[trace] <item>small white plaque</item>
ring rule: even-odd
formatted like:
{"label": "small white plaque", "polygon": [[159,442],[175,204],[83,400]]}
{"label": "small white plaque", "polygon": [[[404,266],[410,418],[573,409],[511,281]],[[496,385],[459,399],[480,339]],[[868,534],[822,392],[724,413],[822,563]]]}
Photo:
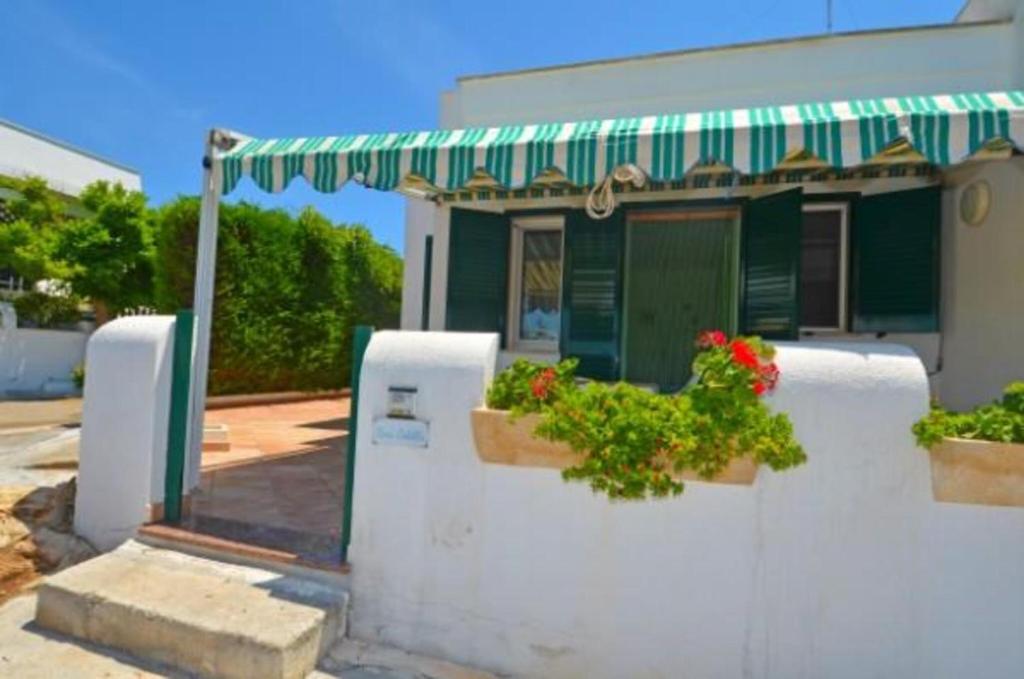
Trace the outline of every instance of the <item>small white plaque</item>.
{"label": "small white plaque", "polygon": [[426,448],[429,443],[429,425],[426,421],[400,418],[377,418],[373,424],[373,443],[377,445],[391,445]]}

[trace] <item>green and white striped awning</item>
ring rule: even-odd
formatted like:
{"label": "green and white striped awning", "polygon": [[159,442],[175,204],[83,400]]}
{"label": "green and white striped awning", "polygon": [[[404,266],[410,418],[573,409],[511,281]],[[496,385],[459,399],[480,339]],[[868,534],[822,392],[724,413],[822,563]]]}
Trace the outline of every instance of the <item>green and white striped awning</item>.
{"label": "green and white striped awning", "polygon": [[231,150],[217,152],[214,161],[222,165],[222,193],[229,194],[246,175],[267,192],[281,192],[296,176],[303,176],[320,192],[334,192],[351,179],[380,190],[411,188],[433,194],[448,194],[465,189],[520,189],[533,186],[567,185],[585,188],[597,184],[618,165],[634,164],[644,171],[652,182],[681,182],[690,172],[715,168],[753,176],[810,167],[842,169],[874,164],[919,163],[946,166],[980,154],[1012,152],[1024,144],[1024,91],[886,98],[572,122],[417,132],[279,139],[240,139]]}

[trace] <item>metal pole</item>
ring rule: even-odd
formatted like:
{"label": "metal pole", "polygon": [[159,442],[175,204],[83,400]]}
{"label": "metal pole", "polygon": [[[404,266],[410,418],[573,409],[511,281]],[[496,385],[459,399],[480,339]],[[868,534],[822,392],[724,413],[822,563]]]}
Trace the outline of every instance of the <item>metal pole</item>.
{"label": "metal pole", "polygon": [[369,326],[356,326],[354,330],[351,381],[350,411],[348,428],[344,498],[344,508],[341,543],[341,563],[348,563],[348,550],[351,539],[353,498],[359,397],[361,372],[364,355],[373,333],[373,328]]}
{"label": "metal pole", "polygon": [[194,290],[195,340],[190,395],[190,416],[186,440],[188,452],[185,471],[186,491],[198,485],[200,468],[203,425],[206,399],[211,325],[213,305],[218,223],[218,213],[222,170],[221,165],[214,160],[214,150],[219,131],[211,129],[206,140],[203,162],[203,177]]}

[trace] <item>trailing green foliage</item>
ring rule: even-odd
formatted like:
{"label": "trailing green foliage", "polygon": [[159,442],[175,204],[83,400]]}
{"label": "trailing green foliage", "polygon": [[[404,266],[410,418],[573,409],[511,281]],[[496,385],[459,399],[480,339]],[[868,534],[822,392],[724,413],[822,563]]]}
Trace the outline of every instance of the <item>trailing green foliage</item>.
{"label": "trailing green foliage", "polygon": [[672,474],[691,469],[704,478],[713,478],[735,458],[750,454],[756,462],[781,470],[803,463],[807,457],[795,438],[790,420],[785,414],[771,412],[760,397],[775,387],[779,374],[772,360],[773,349],[758,338],[738,338],[729,342],[722,333],[714,332],[701,334],[694,366],[695,381],[678,394],[664,396],[630,384],[591,382],[579,387],[573,379],[574,359],[549,368],[519,360],[495,379],[487,394],[488,407],[519,412],[541,412],[536,435],[568,444],[575,451],[586,455],[581,464],[562,471],[565,480],[579,480],[614,499],[640,499],[680,494],[684,486]]}
{"label": "trailing green foliage", "polygon": [[944,438],[959,438],[1012,443],[1024,443],[1024,381],[1011,382],[1005,389],[1002,398],[994,403],[978,407],[968,412],[960,413],[947,411],[935,402],[928,415],[914,424],[912,429],[918,444],[923,447],[928,448],[938,443]]}
{"label": "trailing green foliage", "polygon": [[[249,203],[221,205],[211,349],[210,392],[215,394],[336,388],[348,385],[353,326],[364,323],[380,328],[397,327],[400,304],[402,262],[394,251],[376,242],[363,226],[336,226],[314,210],[306,209],[296,218],[281,210],[265,210]],[[167,314],[192,303],[199,207],[197,198],[180,198],[161,208],[157,216],[156,307]]]}

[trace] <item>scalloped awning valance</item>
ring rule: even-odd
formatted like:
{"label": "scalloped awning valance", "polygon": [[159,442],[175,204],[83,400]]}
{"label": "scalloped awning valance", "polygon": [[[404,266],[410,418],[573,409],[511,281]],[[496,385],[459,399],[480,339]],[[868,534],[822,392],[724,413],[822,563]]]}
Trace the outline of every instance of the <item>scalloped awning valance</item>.
{"label": "scalloped awning valance", "polygon": [[693,171],[713,168],[752,176],[799,168],[848,168],[873,164],[922,163],[945,166],[988,152],[1013,153],[1024,141],[1024,91],[885,98],[572,122],[417,132],[279,139],[237,139],[232,148],[215,152],[214,162],[221,164],[222,193],[229,194],[246,175],[267,192],[281,192],[295,177],[302,176],[318,191],[335,192],[351,179],[378,190],[412,189],[429,194],[443,194],[469,188],[516,189],[540,185],[596,186],[619,165],[636,165],[654,182],[680,181]]}

